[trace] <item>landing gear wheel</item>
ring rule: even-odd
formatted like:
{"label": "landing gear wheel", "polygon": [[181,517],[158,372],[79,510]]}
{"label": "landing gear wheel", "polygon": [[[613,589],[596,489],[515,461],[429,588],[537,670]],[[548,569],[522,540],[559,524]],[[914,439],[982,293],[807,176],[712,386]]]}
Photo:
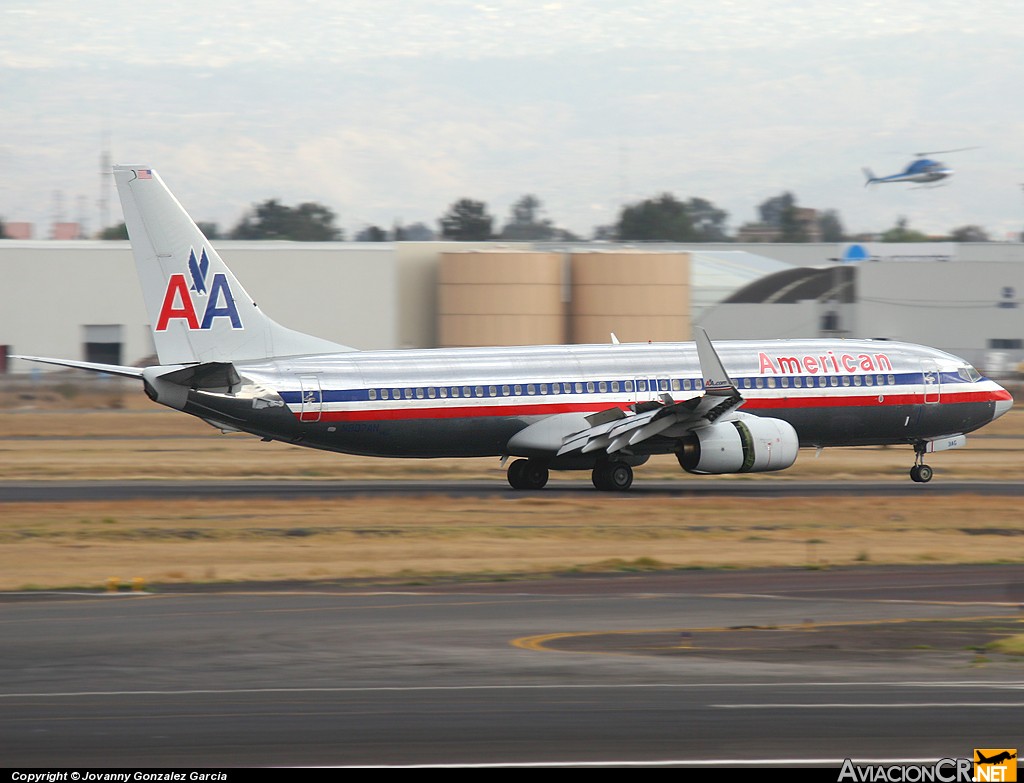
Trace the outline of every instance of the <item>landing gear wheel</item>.
{"label": "landing gear wheel", "polygon": [[910,476],[913,481],[919,483],[927,483],[933,478],[933,471],[931,467],[923,463],[927,444],[923,442],[918,442],[914,444],[915,456],[915,464],[910,470]]}
{"label": "landing gear wheel", "polygon": [[922,483],[927,483],[933,478],[933,471],[931,467],[925,464],[924,464],[914,466],[911,470],[911,477],[915,482]]}
{"label": "landing gear wheel", "polygon": [[633,481],[633,469],[626,463],[617,461],[599,464],[593,469],[592,478],[594,486],[598,489],[604,491],[625,491],[629,489]]}
{"label": "landing gear wheel", "polygon": [[521,459],[513,462],[509,467],[507,473],[508,482],[512,488],[520,490],[539,490],[545,486],[549,477],[549,472],[546,466],[539,462]]}

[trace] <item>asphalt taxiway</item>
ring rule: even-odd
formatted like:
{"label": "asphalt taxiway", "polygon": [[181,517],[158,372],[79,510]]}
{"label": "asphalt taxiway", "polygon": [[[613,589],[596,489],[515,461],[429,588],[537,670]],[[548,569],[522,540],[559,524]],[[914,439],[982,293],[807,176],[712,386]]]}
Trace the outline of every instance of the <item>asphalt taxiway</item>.
{"label": "asphalt taxiway", "polygon": [[0,729],[4,766],[206,766],[388,764],[819,763],[838,766],[843,759],[928,759],[970,754],[973,747],[1018,747],[1024,718],[1024,673],[1018,660],[987,650],[987,643],[1020,629],[1024,567],[988,566],[691,572],[641,576],[585,577],[529,582],[375,587],[336,583],[179,588],[149,595],[0,594]]}

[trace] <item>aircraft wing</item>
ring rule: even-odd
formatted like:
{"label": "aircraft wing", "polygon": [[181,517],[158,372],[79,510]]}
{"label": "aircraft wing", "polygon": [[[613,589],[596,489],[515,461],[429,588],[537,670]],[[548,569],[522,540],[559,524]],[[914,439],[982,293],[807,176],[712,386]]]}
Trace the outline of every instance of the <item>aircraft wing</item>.
{"label": "aircraft wing", "polygon": [[143,378],[143,372],[142,368],[86,362],[52,358],[20,355],[11,355],[10,358],[50,364],[132,378]]}
{"label": "aircraft wing", "polygon": [[657,435],[680,436],[694,429],[708,425],[737,409],[744,403],[744,399],[727,374],[705,331],[698,327],[694,332],[704,384],[704,393],[683,401],[675,401],[669,394],[662,394],[660,400],[637,403],[630,414],[616,407],[587,417],[590,427],[565,436],[556,457],[576,452],[584,454],[600,450],[613,454],[626,448],[636,446]]}

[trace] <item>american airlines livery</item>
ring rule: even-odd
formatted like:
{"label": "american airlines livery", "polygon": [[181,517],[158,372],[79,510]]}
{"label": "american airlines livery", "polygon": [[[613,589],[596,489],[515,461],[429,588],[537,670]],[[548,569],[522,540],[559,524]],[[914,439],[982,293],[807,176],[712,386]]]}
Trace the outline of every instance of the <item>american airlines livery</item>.
{"label": "american airlines livery", "polygon": [[573,345],[363,352],[279,326],[259,309],[154,170],[126,164],[113,169],[161,364],[141,368],[25,356],[20,358],[140,379],[150,399],[198,417],[218,428],[323,450],[386,457],[517,457],[508,468],[508,483],[517,490],[544,488],[551,470],[590,470],[597,489],[623,492],[633,483],[633,469],[654,454],[675,454],[685,472],[706,474],[778,471],[793,465],[800,447],[906,444],[914,448],[913,481],[928,482],[933,474],[923,455],[964,445],[965,435],[1005,413],[1012,406],[1011,394],[957,357],[928,347],[888,341],[852,340],[727,341],[713,345],[704,330],[695,328],[695,343]]}

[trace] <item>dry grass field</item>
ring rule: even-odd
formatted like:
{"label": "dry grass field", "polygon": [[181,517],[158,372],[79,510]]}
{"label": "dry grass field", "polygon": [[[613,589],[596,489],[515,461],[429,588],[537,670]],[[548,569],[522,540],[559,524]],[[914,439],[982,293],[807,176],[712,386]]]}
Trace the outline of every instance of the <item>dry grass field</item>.
{"label": "dry grass field", "polygon": [[[137,578],[147,583],[359,578],[405,582],[436,578],[523,578],[560,572],[670,568],[819,567],[865,563],[1024,562],[1024,517],[1014,499],[978,496],[913,498],[679,499],[598,493],[570,498],[504,492],[504,472],[496,460],[379,460],[324,453],[238,435],[223,435],[197,420],[157,407],[137,393],[122,396],[0,395],[0,480],[176,479],[183,481],[407,478],[437,484],[438,494],[425,500],[399,497],[288,501],[110,501],[0,505],[0,589],[103,586],[112,576],[124,582]],[[955,479],[1018,480],[1024,476],[1024,414],[1014,411],[969,440],[967,449],[930,456],[937,481]],[[803,452],[793,469],[776,475],[721,477],[720,481],[861,480],[904,483],[913,457],[909,448],[867,448]],[[488,478],[503,492],[488,500],[444,497],[446,480]],[[649,477],[688,481],[672,458],[657,459],[637,471],[638,483]]]}

